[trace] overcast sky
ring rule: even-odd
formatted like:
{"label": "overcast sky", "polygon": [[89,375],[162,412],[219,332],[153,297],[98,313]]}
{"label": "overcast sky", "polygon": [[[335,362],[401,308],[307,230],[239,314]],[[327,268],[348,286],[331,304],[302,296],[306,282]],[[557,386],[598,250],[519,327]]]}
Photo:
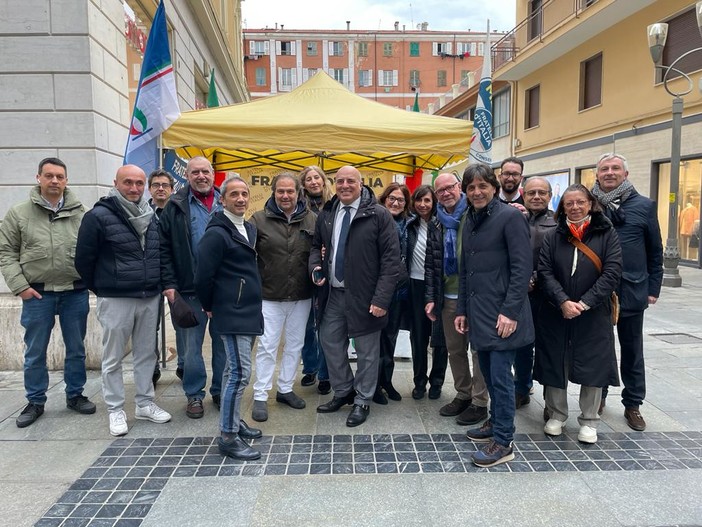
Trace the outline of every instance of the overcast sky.
{"label": "overcast sky", "polygon": [[372,30],[392,30],[395,21],[400,21],[400,29],[404,24],[408,30],[423,22],[428,22],[428,30],[463,30],[484,31],[489,18],[491,30],[510,31],[515,25],[515,0],[447,0],[443,1],[371,0],[243,0],[242,5],[243,28],[248,29],[274,28],[276,23],[285,25],[285,29],[346,29],[346,21],[351,20],[351,29]]}

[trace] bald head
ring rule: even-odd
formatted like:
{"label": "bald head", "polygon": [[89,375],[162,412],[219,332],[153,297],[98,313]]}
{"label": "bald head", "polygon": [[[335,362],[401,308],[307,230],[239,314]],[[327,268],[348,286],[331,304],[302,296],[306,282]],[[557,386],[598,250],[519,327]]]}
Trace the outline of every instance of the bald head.
{"label": "bald head", "polygon": [[338,170],[335,177],[336,193],[342,204],[347,205],[351,204],[360,196],[362,187],[361,182],[361,172],[354,167],[350,166],[344,166]]}
{"label": "bald head", "polygon": [[525,208],[531,213],[536,214],[546,209],[552,197],[552,190],[549,181],[540,177],[528,177],[524,185],[524,193],[523,195]]}
{"label": "bald head", "polygon": [[457,176],[452,173],[443,173],[438,175],[434,182],[434,187],[438,202],[445,208],[447,212],[451,213],[459,202],[461,194],[461,190]]}
{"label": "bald head", "polygon": [[144,193],[146,185],[146,176],[144,171],[136,165],[125,165],[118,169],[114,182],[115,187],[122,196],[129,201],[136,203],[140,201]]}

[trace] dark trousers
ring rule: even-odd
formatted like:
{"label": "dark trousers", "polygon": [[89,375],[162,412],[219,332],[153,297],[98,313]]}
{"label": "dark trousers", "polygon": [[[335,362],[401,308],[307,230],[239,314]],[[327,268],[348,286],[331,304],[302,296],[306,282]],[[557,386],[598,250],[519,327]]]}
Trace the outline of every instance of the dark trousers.
{"label": "dark trousers", "polygon": [[419,390],[424,391],[428,380],[430,386],[441,387],[444,382],[448,359],[448,353],[445,346],[435,347],[433,351],[433,355],[431,371],[427,377],[428,365],[428,347],[432,330],[432,323],[426,315],[424,310],[425,302],[424,292],[425,288],[425,281],[411,279],[409,286],[411,326],[410,337],[413,366],[413,380],[415,387]]}
{"label": "dark trousers", "polygon": [[478,351],[478,355],[480,366],[490,398],[490,418],[492,422],[495,442],[503,446],[509,446],[512,442],[515,428],[514,424],[515,410],[515,396],[513,384],[512,369],[515,356],[515,350],[506,350],[504,351]]}
{"label": "dark trousers", "polygon": [[[620,370],[622,383],[624,387],[622,391],[622,402],[625,407],[638,407],[643,403],[646,393],[644,356],[643,349],[643,325],[644,311],[632,315],[620,316],[617,326],[617,332],[620,345]],[[603,400],[607,396],[608,388],[604,387],[602,396]]]}
{"label": "dark trousers", "polygon": [[380,333],[380,352],[377,389],[392,387],[392,378],[394,371],[394,354],[402,316],[402,305],[396,293],[388,309],[388,324]]}

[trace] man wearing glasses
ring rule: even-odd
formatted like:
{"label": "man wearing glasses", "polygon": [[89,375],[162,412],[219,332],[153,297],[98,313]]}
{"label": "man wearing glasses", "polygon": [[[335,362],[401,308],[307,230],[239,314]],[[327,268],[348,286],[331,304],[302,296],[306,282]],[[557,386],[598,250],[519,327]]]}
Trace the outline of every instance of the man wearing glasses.
{"label": "man wearing glasses", "polygon": [[74,266],[74,257],[78,232],[85,210],[83,205],[67,187],[67,167],[59,158],[46,158],[40,162],[36,179],[37,185],[31,189],[29,199],[13,206],[6,215],[0,227],[0,268],[10,291],[22,299],[21,324],[24,328],[24,384],[28,403],[16,420],[16,425],[21,428],[31,425],[43,414],[49,382],[46,355],[51,333],[58,315],[65,347],[64,377],[67,407],[81,414],[94,414],[97,407],[82,394],[86,378],[84,340],[89,309],[87,289]]}
{"label": "man wearing glasses", "polygon": [[443,173],[436,178],[434,186],[437,197],[437,216],[441,226],[441,245],[427,238],[427,262],[425,266],[425,312],[432,321],[442,324],[451,369],[457,394],[453,401],[443,406],[438,413],[443,416],[456,416],[456,422],[461,425],[473,425],[487,418],[488,394],[484,379],[479,367],[477,353],[473,352],[473,374],[471,374],[466,335],[457,332],[454,326],[454,321],[458,297],[459,281],[458,277],[462,218],[468,206],[465,194],[461,192],[458,177],[451,173]]}
{"label": "man wearing glasses", "polygon": [[[529,284],[528,292],[534,323],[543,299],[537,279],[537,270],[541,246],[546,233],[556,228],[557,224],[553,218],[554,214],[548,207],[552,196],[552,189],[548,180],[540,177],[531,177],[526,179],[523,189],[524,204],[527,214],[531,238],[531,245],[533,256],[533,272]],[[533,344],[516,352],[514,365],[515,404],[516,410],[530,403],[530,394],[532,387],[532,375],[534,351]]]}
{"label": "man wearing glasses", "polygon": [[[524,205],[524,200],[520,192],[520,187],[523,177],[523,163],[521,159],[514,157],[509,157],[502,161],[500,174],[498,177],[500,184],[500,192],[498,197],[503,203]],[[519,206],[518,208],[523,211]]]}
{"label": "man wearing glasses", "polygon": [[173,178],[165,169],[157,169],[150,174],[148,178],[148,184],[151,197],[149,200],[149,204],[156,214],[157,218],[160,218],[162,212],[173,192],[174,184]]}
{"label": "man wearing glasses", "polygon": [[[174,183],[173,177],[164,169],[156,169],[148,176],[148,185],[151,196],[148,203],[155,213],[157,221],[160,219],[161,214],[169,199],[173,191]],[[162,303],[159,308],[159,315],[157,327],[157,342],[155,348],[155,353],[158,359],[160,355],[158,347],[158,332],[160,328],[163,307]],[[161,376],[159,361],[157,360],[152,379],[154,387]],[[176,373],[181,371],[180,376],[182,378],[183,359],[180,354],[178,357]]]}

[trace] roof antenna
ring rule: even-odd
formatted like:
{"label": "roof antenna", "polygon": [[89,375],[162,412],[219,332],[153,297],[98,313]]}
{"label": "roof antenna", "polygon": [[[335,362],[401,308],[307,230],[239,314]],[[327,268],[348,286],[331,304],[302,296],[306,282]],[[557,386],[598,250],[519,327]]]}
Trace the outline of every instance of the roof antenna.
{"label": "roof antenna", "polygon": [[409,3],[410,13],[411,23],[411,27],[415,26],[414,25],[413,16],[412,3]]}

